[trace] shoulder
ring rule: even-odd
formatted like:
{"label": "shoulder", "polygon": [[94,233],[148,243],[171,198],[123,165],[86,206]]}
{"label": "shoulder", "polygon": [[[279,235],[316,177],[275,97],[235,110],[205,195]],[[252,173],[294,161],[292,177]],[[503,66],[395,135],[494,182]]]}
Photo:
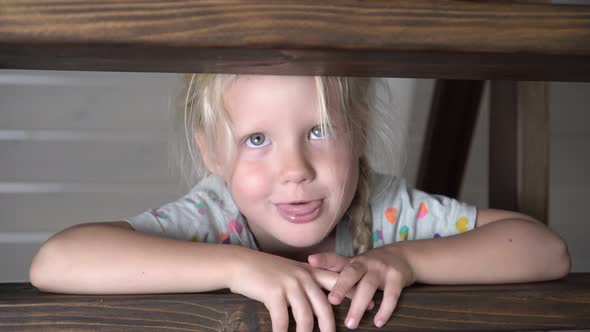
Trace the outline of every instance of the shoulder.
{"label": "shoulder", "polygon": [[136,230],[160,235],[181,240],[189,240],[201,242],[241,244],[250,247],[255,247],[254,242],[243,218],[222,179],[215,176],[208,176],[200,181],[191,189],[189,193],[177,200],[147,211],[137,216],[126,220]]}
{"label": "shoulder", "polygon": [[224,212],[230,214],[238,214],[239,212],[237,207],[234,203],[230,193],[224,182],[220,177],[213,175],[209,175],[197,183],[186,196],[182,198],[189,203],[198,204],[196,208],[203,208],[208,207],[214,210],[220,210],[220,212]]}
{"label": "shoulder", "polygon": [[184,199],[194,206],[198,214],[206,218],[206,224],[209,229],[207,236],[214,235],[213,238],[203,239],[201,235],[196,239],[201,241],[240,245],[256,249],[256,245],[252,234],[245,220],[234,201],[229,190],[221,177],[213,175],[209,175],[201,180],[190,192]]}
{"label": "shoulder", "polygon": [[469,230],[473,228],[476,214],[476,207],[445,196],[427,193],[409,186],[404,178],[390,175],[378,174],[372,174],[372,181],[374,186],[370,201],[373,219],[373,225],[375,230],[379,235],[378,239],[386,243],[396,242],[401,240],[420,239],[452,235]]}

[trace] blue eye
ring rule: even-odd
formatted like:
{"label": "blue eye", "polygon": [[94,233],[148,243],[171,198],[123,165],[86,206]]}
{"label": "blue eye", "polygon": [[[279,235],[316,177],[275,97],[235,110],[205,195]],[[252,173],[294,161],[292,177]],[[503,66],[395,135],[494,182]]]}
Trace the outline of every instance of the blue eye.
{"label": "blue eye", "polygon": [[324,139],[328,136],[330,136],[330,132],[327,126],[317,125],[310,130],[309,137],[311,139]]}
{"label": "blue eye", "polygon": [[264,134],[260,133],[257,133],[250,135],[246,141],[246,145],[249,147],[254,148],[259,148],[269,144],[270,143],[269,141]]}

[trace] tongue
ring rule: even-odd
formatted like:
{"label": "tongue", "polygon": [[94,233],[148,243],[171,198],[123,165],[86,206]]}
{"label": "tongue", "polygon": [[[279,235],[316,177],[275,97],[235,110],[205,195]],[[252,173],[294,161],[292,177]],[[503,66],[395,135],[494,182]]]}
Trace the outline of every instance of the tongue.
{"label": "tongue", "polygon": [[322,200],[314,200],[316,201],[311,201],[295,204],[277,204],[278,208],[288,213],[298,215],[302,215],[307,214],[312,212],[316,209],[322,204]]}

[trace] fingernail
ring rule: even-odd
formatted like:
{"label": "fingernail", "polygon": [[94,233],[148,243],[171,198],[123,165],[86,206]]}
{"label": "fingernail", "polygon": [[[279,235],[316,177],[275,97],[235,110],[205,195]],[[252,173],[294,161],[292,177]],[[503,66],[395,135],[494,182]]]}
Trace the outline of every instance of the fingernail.
{"label": "fingernail", "polygon": [[345,323],[348,328],[351,329],[352,329],[356,328],[356,324],[357,324],[356,320],[352,318],[348,318]]}
{"label": "fingernail", "polygon": [[379,320],[375,322],[376,327],[380,327],[379,328],[383,326],[384,325],[384,321],[383,320]]}
{"label": "fingernail", "polygon": [[340,301],[338,296],[334,294],[330,294],[329,297],[330,302],[333,304],[339,304]]}

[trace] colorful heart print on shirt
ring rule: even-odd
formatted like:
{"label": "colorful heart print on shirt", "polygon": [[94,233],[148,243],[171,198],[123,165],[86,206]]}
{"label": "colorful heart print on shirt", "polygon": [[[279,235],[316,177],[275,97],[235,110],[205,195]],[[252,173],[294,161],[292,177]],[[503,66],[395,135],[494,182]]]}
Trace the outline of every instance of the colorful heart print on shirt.
{"label": "colorful heart print on shirt", "polygon": [[205,213],[205,209],[203,205],[189,198],[185,199],[191,204],[192,204],[197,211],[200,215],[204,215]]}
{"label": "colorful heart print on shirt", "polygon": [[155,209],[151,211],[153,215],[157,218],[166,219],[170,218],[169,217],[164,211],[160,210],[155,210]]}
{"label": "colorful heart print on shirt", "polygon": [[405,225],[404,225],[401,229],[399,233],[401,240],[407,240],[409,235],[409,227]]}
{"label": "colorful heart print on shirt", "polygon": [[197,211],[200,215],[204,215],[205,213],[205,209],[203,205],[189,198],[185,199],[191,204],[192,204]]}
{"label": "colorful heart print on shirt", "polygon": [[468,226],[469,220],[467,217],[463,216],[456,221],[455,226],[459,233],[462,233],[468,231]]}
{"label": "colorful heart print on shirt", "polygon": [[237,221],[236,219],[232,219],[227,225],[230,233],[241,234],[243,228],[242,224]]}
{"label": "colorful heart print on shirt", "polygon": [[427,206],[426,208],[426,204],[423,202],[420,203],[418,218],[419,220],[425,217],[428,213],[429,212]]}
{"label": "colorful heart print on shirt", "polygon": [[230,238],[228,234],[224,232],[221,232],[220,235],[220,242],[224,244],[230,244]]}
{"label": "colorful heart print on shirt", "polygon": [[442,201],[447,197],[439,194],[433,194],[432,196],[440,203],[444,202]]}
{"label": "colorful heart print on shirt", "polygon": [[196,203],[194,205],[197,210],[199,214],[203,215],[205,214],[205,210],[202,204]]}
{"label": "colorful heart print on shirt", "polygon": [[384,214],[389,223],[393,224],[396,222],[397,218],[397,212],[398,212],[397,208],[387,208],[384,212]]}
{"label": "colorful heart print on shirt", "polygon": [[383,234],[382,230],[375,230],[373,233],[373,243],[375,244],[379,242],[379,241],[383,241]]}

